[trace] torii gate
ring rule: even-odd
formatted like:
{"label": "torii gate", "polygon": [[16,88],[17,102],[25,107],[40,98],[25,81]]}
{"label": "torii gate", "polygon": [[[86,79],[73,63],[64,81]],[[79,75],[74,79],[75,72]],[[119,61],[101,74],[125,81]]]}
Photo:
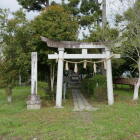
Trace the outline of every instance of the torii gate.
{"label": "torii gate", "polygon": [[[113,55],[112,54],[109,48],[105,46],[105,43],[97,42],[89,42],[91,43],[86,42],[82,42],[66,41],[56,41],[43,37],[41,37],[42,41],[46,42],[49,47],[58,48],[58,55],[57,53],[48,55],[48,59],[56,59],[58,60],[57,77],[56,97],[56,107],[58,108],[62,108],[62,95],[63,79],[63,75],[64,59],[106,59],[106,72],[107,78],[107,88],[108,104],[111,105],[114,103],[113,88],[112,76],[112,72],[111,59],[108,59],[106,58],[110,58],[112,56],[115,58],[120,58],[120,54],[115,54]],[[68,54],[63,51],[66,49],[82,49],[82,53],[80,54]],[[88,54],[87,50],[89,49],[102,49],[102,54]]]}

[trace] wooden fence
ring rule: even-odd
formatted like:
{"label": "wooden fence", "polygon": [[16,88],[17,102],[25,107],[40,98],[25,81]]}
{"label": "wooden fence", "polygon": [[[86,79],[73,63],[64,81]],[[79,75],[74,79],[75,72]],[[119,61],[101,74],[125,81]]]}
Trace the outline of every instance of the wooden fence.
{"label": "wooden fence", "polygon": [[113,84],[118,84],[131,85],[136,85],[136,84],[138,80],[137,78],[116,78],[113,80]]}

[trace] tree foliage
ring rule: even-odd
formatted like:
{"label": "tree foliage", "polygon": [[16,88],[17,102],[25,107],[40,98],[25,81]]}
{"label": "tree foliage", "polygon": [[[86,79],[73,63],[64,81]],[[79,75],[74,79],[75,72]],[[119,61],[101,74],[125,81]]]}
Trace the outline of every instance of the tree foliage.
{"label": "tree foliage", "polygon": [[48,7],[49,3],[49,0],[16,0],[18,1],[20,5],[23,5],[21,6],[29,11],[34,10],[35,10],[39,11],[43,9],[42,8]]}
{"label": "tree foliage", "polygon": [[[69,1],[62,0],[62,6],[67,10],[65,11],[69,11],[74,15],[72,16],[76,16],[79,21],[79,24],[83,27],[89,27],[94,24],[99,24],[99,23],[101,20],[101,9],[100,11],[101,4],[99,4],[98,0],[67,0]],[[34,10],[40,11],[46,8],[50,5],[56,5],[56,2],[58,1],[52,1],[49,5],[49,0],[18,0],[18,1],[21,6],[29,11]]]}
{"label": "tree foliage", "polygon": [[54,5],[49,7],[43,11],[42,12],[32,23],[33,26],[36,31],[37,32],[41,35],[45,36],[51,39],[58,40],[75,40],[77,39],[78,31],[78,25],[79,27],[77,20],[73,17],[72,17],[70,13],[63,8],[62,6],[58,5]]}
{"label": "tree foliage", "polygon": [[81,26],[82,27],[87,27],[89,28],[95,24],[98,25],[101,20],[101,11],[100,7],[101,5],[95,0],[69,0],[68,3],[64,3],[63,6],[69,11],[71,11],[74,16],[76,16],[79,21],[79,23]]}
{"label": "tree foliage", "polygon": [[[128,63],[130,67],[131,66],[129,70],[131,73],[135,75],[138,79],[137,83],[135,84],[134,91],[133,100],[138,100],[138,96],[140,84],[140,15],[140,1],[136,0],[134,5],[125,12],[124,12],[123,16],[117,16],[117,21],[123,23],[125,23],[125,29],[124,27],[123,32],[121,38],[121,42],[120,49],[123,55],[126,59],[127,61],[127,65]],[[132,69],[133,67],[133,71]]]}
{"label": "tree foliage", "polygon": [[8,88],[7,92],[12,93],[12,88],[16,85],[18,78],[19,74],[26,75],[28,74],[27,69],[29,69],[30,63],[30,49],[27,43],[29,39],[30,35],[29,29],[27,25],[28,25],[28,22],[25,17],[25,13],[21,10],[18,11],[13,13],[12,14],[13,17],[10,19],[8,18],[8,14],[7,10],[3,10],[5,11],[1,11],[0,15],[1,27],[2,30],[1,35],[1,52],[2,54],[0,60],[0,82],[2,87]]}
{"label": "tree foliage", "polygon": [[108,41],[113,42],[113,40],[116,40],[117,36],[118,38],[119,33],[117,29],[115,28],[111,28],[108,26],[107,26],[104,28],[98,27],[90,31],[90,33],[89,37],[86,37],[88,41],[93,42],[103,42]]}
{"label": "tree foliage", "polygon": [[[78,32],[78,28],[79,26],[76,18],[72,16],[70,12],[65,10],[62,6],[58,5],[52,5],[42,11],[39,16],[38,16],[31,22],[32,38],[30,41],[31,45],[35,47],[37,52],[38,52],[39,58],[39,67],[40,67],[39,71],[42,70],[44,71],[42,76],[40,77],[44,77],[44,73],[45,75],[46,73],[48,82],[50,83],[51,75],[53,70],[52,69],[52,64],[54,69],[55,67],[55,61],[49,60],[48,61],[48,57],[47,57],[49,53],[54,53],[52,52],[57,51],[56,49],[52,49],[47,47],[46,43],[42,42],[40,37],[42,36],[55,40],[77,40]],[[40,73],[42,73],[41,71]],[[49,86],[50,88],[50,85]]]}
{"label": "tree foliage", "polygon": [[137,63],[139,59],[140,55],[140,24],[140,16],[139,18],[140,12],[140,1],[136,1],[136,2],[133,7],[129,8],[126,12],[124,12],[123,16],[119,15],[117,15],[116,19],[117,23],[119,23],[121,25],[125,23],[121,38],[121,42],[122,42],[120,49],[123,54],[124,58],[125,56],[127,61],[126,63],[128,64],[128,60],[130,65],[129,68],[129,69],[133,76],[134,75],[136,76],[138,73],[138,67]]}

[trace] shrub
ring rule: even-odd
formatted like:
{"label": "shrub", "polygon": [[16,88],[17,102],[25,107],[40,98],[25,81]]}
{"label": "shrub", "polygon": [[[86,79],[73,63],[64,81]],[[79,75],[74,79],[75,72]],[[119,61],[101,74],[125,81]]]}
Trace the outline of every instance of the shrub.
{"label": "shrub", "polygon": [[55,93],[50,91],[49,87],[47,82],[39,81],[38,84],[38,92],[41,97],[44,97],[48,99],[53,99],[54,101]]}
{"label": "shrub", "polygon": [[44,90],[48,88],[48,83],[46,82],[39,81],[38,84],[38,88],[44,89]]}
{"label": "shrub", "polygon": [[38,82],[38,86],[39,94],[42,96],[46,96],[48,94],[47,91],[48,87],[48,83],[40,81]]}
{"label": "shrub", "polygon": [[87,92],[85,93],[89,95],[87,96],[93,96],[98,99],[100,100],[101,99],[106,99],[107,95],[106,96],[107,92],[106,77],[102,75],[96,75],[92,78],[84,79],[82,82],[82,89],[84,93]]}

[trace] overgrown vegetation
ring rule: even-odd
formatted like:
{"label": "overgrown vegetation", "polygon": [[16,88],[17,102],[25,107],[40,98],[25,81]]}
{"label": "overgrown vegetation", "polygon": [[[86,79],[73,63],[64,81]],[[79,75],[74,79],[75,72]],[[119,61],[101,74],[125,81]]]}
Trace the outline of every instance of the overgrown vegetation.
{"label": "overgrown vegetation", "polygon": [[97,100],[91,98],[90,102],[93,106],[98,108],[98,110],[93,112],[73,112],[72,102],[70,99],[65,101],[65,108],[59,110],[54,108],[54,103],[49,101],[43,100],[43,107],[41,110],[33,111],[26,111],[26,100],[30,92],[30,87],[16,87],[13,91],[14,101],[12,104],[8,104],[5,100],[6,97],[3,89],[0,90],[0,139],[13,140],[18,139],[25,140],[29,140],[35,138],[43,140],[51,140],[55,139],[60,140],[86,140],[84,139],[93,140],[117,140],[124,139],[139,140],[139,133],[140,125],[139,127],[140,116],[139,105],[140,105],[139,101],[135,103],[131,101],[133,91],[129,90],[129,89],[126,85],[122,90],[121,85],[115,92],[116,96],[115,99],[116,103],[110,107],[103,102],[97,102]]}
{"label": "overgrown vegetation", "polygon": [[86,93],[87,96],[87,93],[90,97],[94,97],[99,100],[104,99],[108,98],[107,97],[107,91],[106,78],[105,76],[97,74],[98,75],[96,75],[92,78],[87,78],[83,80],[81,86],[83,93]]}
{"label": "overgrown vegetation", "polygon": [[123,16],[117,16],[117,22],[123,24],[123,22],[127,22],[125,26],[126,26],[123,30],[122,34],[120,38],[121,42],[120,48],[119,48],[126,60],[128,66],[128,62],[129,64],[129,70],[134,76],[138,78],[138,80],[134,90],[134,93],[133,100],[137,100],[138,98],[139,89],[140,85],[140,23],[140,17],[139,19],[140,11],[140,1],[135,1],[134,5],[128,9],[128,10],[124,12]]}
{"label": "overgrown vegetation", "polygon": [[[114,76],[121,76],[124,71],[131,71],[132,76],[139,77],[139,81],[136,87],[136,99],[138,99],[138,92],[140,84],[140,66],[140,52],[140,29],[140,2],[137,0],[134,6],[127,10],[122,16],[118,16],[118,23],[125,23],[125,28],[121,31],[115,28],[111,28],[109,24],[101,28],[100,25],[102,21],[101,16],[101,5],[98,1],[84,0],[70,0],[66,3],[62,0],[62,4],[56,4],[56,2],[52,2],[49,6],[49,0],[17,0],[26,10],[36,10],[40,11],[39,15],[31,21],[26,19],[25,11],[21,9],[11,14],[7,9],[0,9],[0,87],[6,89],[0,89],[0,139],[13,140],[19,139],[28,140],[34,139],[47,140],[96,140],[126,140],[124,139],[136,140],[140,140],[140,129],[139,122],[140,120],[139,101],[131,102],[132,92],[127,86],[124,86],[115,90],[115,104],[110,107],[106,105],[106,78],[100,75],[96,75],[92,78],[82,80],[82,90],[86,97],[93,97],[88,99],[91,104],[100,109],[95,112],[73,112],[71,94],[66,93],[65,107],[61,110],[54,109],[54,100],[55,96],[54,92],[55,86],[56,71],[55,62],[48,60],[47,55],[50,53],[55,53],[56,49],[50,49],[46,44],[41,41],[40,36],[47,37],[54,40],[65,40],[73,41],[78,40],[78,35],[79,29],[89,29],[89,36],[84,36],[83,41],[107,41],[111,42],[111,45],[119,40],[123,45],[119,48],[112,49],[117,53],[123,52],[124,56],[120,61],[114,62]],[[38,79],[46,82],[38,82],[38,93],[41,97],[42,101],[42,109],[35,111],[26,111],[26,101],[29,94],[30,96],[30,87],[15,87],[20,77],[21,82],[26,82],[30,83],[30,53],[34,51],[38,52],[38,65],[39,69],[38,74]],[[13,96],[13,104],[8,104],[5,99],[6,97],[5,90],[8,96]],[[81,69],[87,74],[93,72],[93,66],[89,66],[88,70]],[[117,37],[122,33],[121,40]],[[9,20],[9,14],[11,17]]]}

